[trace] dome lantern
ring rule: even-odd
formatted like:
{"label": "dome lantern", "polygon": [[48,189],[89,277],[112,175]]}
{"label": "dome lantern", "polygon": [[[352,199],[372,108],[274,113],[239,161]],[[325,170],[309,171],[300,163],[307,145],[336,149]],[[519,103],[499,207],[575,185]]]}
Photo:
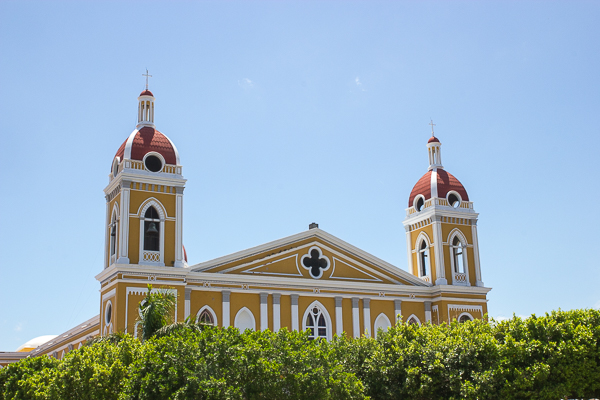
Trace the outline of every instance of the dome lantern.
{"label": "dome lantern", "polygon": [[155,99],[152,93],[148,88],[148,78],[152,76],[148,74],[148,70],[146,70],[146,74],[142,75],[146,77],[146,89],[142,92],[138,98],[138,116],[137,129],[145,126],[154,127],[154,105]]}
{"label": "dome lantern", "polygon": [[435,137],[433,128],[435,125],[431,120],[430,124],[432,128],[432,137],[428,141],[427,145],[429,160],[429,170],[443,169],[441,158],[441,142]]}

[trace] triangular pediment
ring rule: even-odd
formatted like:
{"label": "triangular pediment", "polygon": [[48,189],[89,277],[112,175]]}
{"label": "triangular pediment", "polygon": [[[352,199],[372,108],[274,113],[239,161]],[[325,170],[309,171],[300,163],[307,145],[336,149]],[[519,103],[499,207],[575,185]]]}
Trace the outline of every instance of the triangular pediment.
{"label": "triangular pediment", "polygon": [[429,286],[425,282],[414,276],[317,228],[295,235],[210,261],[192,266],[192,271],[211,273],[263,276],[311,280],[363,283]]}

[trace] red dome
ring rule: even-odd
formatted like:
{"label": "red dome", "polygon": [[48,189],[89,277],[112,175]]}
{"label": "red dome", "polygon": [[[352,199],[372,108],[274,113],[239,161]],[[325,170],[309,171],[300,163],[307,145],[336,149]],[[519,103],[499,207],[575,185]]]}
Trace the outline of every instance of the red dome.
{"label": "red dome", "polygon": [[[437,169],[436,172],[437,180],[434,182],[437,186],[438,198],[445,198],[449,191],[456,191],[461,197],[462,201],[469,201],[467,191],[457,178],[443,169]],[[432,181],[431,176],[434,171],[429,171],[423,175],[415,185],[412,190],[409,198],[408,207],[413,207],[413,202],[415,197],[420,194],[424,196],[426,201],[432,197],[431,192]]]}
{"label": "red dome", "polygon": [[150,96],[154,97],[152,92],[147,89],[143,91],[140,95],[141,96]]}
{"label": "red dome", "polygon": [[149,152],[157,152],[163,156],[166,164],[179,165],[178,153],[174,145],[168,137],[152,127],[143,127],[133,132],[125,142],[121,145],[114,157],[120,157],[120,160],[127,158],[134,160],[138,160],[142,161],[145,155]]}
{"label": "red dome", "polygon": [[436,142],[440,143],[440,141],[434,136],[432,136],[428,141],[428,143]]}

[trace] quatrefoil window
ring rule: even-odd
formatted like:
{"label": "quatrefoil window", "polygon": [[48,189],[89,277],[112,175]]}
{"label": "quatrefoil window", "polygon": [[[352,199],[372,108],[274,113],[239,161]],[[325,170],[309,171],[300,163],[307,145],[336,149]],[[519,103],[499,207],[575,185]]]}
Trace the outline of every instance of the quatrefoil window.
{"label": "quatrefoil window", "polygon": [[324,256],[320,248],[314,246],[309,249],[308,254],[302,256],[301,261],[302,266],[309,271],[310,275],[315,279],[321,278],[325,270],[329,269],[330,263],[328,257]]}

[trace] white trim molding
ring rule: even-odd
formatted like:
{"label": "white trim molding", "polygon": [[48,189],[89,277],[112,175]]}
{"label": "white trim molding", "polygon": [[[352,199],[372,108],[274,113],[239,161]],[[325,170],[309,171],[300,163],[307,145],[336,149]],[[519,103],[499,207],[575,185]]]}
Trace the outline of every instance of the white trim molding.
{"label": "white trim molding", "polygon": [[469,317],[472,322],[474,319],[474,318],[471,314],[467,312],[463,312],[456,318],[459,323],[461,319],[464,315],[465,316]]}
{"label": "white trim molding", "polygon": [[476,305],[454,304],[448,304],[448,322],[451,322],[451,318],[450,315],[451,311],[464,312],[479,312],[482,317],[483,315],[483,307],[480,305]]}

